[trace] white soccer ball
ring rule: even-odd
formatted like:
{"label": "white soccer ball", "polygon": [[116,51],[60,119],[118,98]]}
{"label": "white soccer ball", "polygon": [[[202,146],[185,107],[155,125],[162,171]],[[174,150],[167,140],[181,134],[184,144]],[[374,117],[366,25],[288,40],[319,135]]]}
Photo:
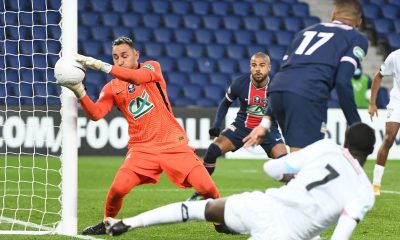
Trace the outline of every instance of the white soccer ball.
{"label": "white soccer ball", "polygon": [[58,84],[63,85],[74,84],[82,82],[85,76],[86,69],[83,65],[77,62],[71,58],[63,57],[62,57],[55,63],[54,75],[56,79]]}

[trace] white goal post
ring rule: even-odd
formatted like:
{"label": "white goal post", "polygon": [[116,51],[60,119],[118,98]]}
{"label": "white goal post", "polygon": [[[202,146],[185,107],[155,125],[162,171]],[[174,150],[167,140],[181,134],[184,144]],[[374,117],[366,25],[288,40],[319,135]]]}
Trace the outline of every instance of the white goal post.
{"label": "white goal post", "polygon": [[77,99],[71,91],[58,87],[53,76],[55,62],[62,55],[71,55],[77,52],[77,0],[2,0],[0,7],[0,234],[28,234],[33,235],[48,234],[77,235]]}

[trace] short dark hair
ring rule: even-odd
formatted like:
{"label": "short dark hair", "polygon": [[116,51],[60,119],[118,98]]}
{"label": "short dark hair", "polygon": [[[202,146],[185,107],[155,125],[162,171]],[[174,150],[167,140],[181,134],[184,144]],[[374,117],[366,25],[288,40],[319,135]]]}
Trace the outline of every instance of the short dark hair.
{"label": "short dark hair", "polygon": [[359,123],[352,124],[346,131],[345,136],[345,147],[347,147],[351,150],[355,150],[365,155],[366,156],[372,153],[374,149],[375,140],[375,132],[371,127],[364,123],[359,122]]}
{"label": "short dark hair", "polygon": [[135,49],[135,45],[132,39],[128,37],[124,36],[121,36],[117,38],[112,42],[112,47],[117,46],[122,44],[126,44],[132,48],[133,49]]}
{"label": "short dark hair", "polygon": [[345,10],[350,14],[356,17],[361,17],[362,15],[362,6],[359,0],[335,0],[334,3],[335,6]]}

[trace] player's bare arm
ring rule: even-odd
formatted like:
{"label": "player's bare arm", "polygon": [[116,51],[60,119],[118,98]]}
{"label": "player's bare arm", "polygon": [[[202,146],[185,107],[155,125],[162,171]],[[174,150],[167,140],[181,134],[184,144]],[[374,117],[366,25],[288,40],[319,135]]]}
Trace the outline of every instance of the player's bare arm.
{"label": "player's bare arm", "polygon": [[381,84],[383,76],[382,75],[380,72],[381,71],[377,71],[374,76],[374,77],[371,88],[370,104],[369,105],[368,112],[372,122],[372,118],[376,115],[378,118],[378,112],[376,104],[376,100],[379,88]]}

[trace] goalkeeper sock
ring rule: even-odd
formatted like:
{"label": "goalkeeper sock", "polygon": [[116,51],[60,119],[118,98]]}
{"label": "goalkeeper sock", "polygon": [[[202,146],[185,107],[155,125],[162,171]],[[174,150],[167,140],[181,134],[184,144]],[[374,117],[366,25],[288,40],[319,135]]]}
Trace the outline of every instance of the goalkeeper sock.
{"label": "goalkeeper sock", "polygon": [[189,220],[205,220],[205,209],[206,205],[209,200],[201,200],[203,201],[184,202],[174,203],[151,210],[140,214],[134,217],[130,218],[123,219],[124,224],[128,225],[132,228],[145,227],[153,225],[172,223],[185,222]]}
{"label": "goalkeeper sock", "polygon": [[215,144],[213,143],[211,143],[204,157],[204,165],[206,168],[209,174],[212,175],[215,169],[216,165],[216,161],[218,157],[222,155],[220,148]]}

